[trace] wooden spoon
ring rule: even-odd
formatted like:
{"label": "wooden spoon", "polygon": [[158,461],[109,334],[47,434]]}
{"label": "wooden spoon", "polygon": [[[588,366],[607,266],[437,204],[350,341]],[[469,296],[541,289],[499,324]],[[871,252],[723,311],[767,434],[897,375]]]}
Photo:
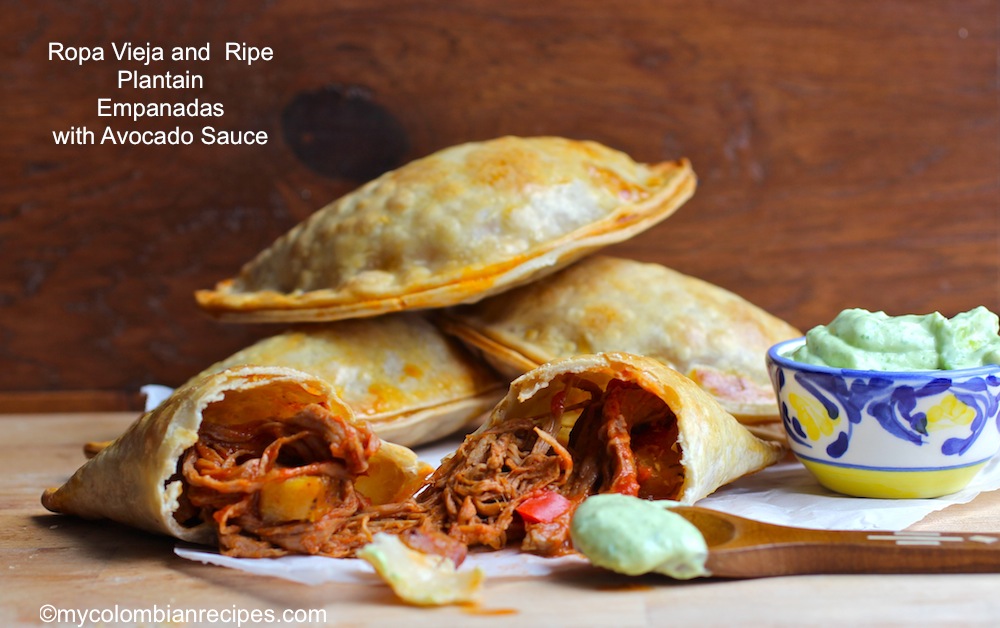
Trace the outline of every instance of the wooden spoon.
{"label": "wooden spoon", "polygon": [[919,532],[843,531],[816,530],[769,524],[699,507],[675,507],[671,509],[695,525],[705,537],[709,550],[706,568],[716,577],[746,578],[799,574],[838,573],[967,573],[1000,572],[1000,534]]}

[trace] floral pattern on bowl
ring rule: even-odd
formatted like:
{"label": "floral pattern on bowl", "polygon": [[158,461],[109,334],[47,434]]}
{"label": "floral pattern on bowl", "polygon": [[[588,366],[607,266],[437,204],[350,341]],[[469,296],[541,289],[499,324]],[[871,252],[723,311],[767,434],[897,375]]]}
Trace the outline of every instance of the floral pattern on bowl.
{"label": "floral pattern on bowl", "polygon": [[796,362],[786,357],[805,341],[801,338],[778,344],[767,353],[768,368],[778,399],[780,413],[793,453],[813,471],[815,465],[884,472],[901,471],[935,471],[981,465],[1000,450],[1000,366],[947,371],[881,372],[822,367]]}

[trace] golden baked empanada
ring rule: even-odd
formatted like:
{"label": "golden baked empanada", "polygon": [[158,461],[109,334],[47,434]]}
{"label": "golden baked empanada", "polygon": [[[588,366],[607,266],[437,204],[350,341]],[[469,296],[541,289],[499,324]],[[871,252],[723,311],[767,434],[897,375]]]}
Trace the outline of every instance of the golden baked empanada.
{"label": "golden baked empanada", "polygon": [[547,363],[517,378],[485,424],[465,440],[456,453],[445,459],[414,499],[424,509],[425,527],[437,529],[466,544],[499,548],[522,534],[521,548],[544,554],[559,554],[569,550],[569,521],[576,506],[589,495],[608,492],[693,503],[727,483],[778,461],[786,451],[781,445],[756,438],[699,386],[655,359],[621,353],[575,356]]}
{"label": "golden baked empanada", "polygon": [[605,256],[593,256],[540,281],[477,304],[452,308],[441,318],[441,326],[481,352],[495,367],[511,378],[552,359],[586,353],[621,351],[654,357],[696,381],[744,424],[777,420],[778,408],[765,365],[766,350],[777,342],[803,335],[800,331],[727,290],[659,265]]}
{"label": "golden baked empanada", "polygon": [[197,291],[196,298],[204,310],[224,320],[262,322],[308,322],[369,316],[394,311],[469,303],[552,272],[601,247],[627,239],[669,216],[695,192],[695,176],[687,160],[646,165],[597,143],[552,137],[508,137],[450,147],[387,173],[320,210],[284,235],[242,268],[238,276],[219,283],[214,290]]}
{"label": "golden baked empanada", "polygon": [[359,419],[367,420],[380,437],[401,445],[414,446],[450,434],[480,417],[503,395],[506,384],[459,343],[446,335],[419,314],[401,313],[374,318],[300,326],[262,340],[209,367],[205,372],[215,372],[241,364],[252,364],[291,367],[325,379]]}
{"label": "golden baked empanada", "polygon": [[[279,367],[245,366],[195,378],[175,391],[163,404],[139,418],[114,442],[85,463],[61,488],[45,490],[41,503],[51,511],[93,519],[104,518],[192,542],[218,544],[222,552],[242,556],[273,556],[289,553],[318,553],[346,556],[371,539],[377,528],[367,526],[371,513],[405,502],[432,470],[407,448],[381,441],[333,392],[327,382],[306,373]],[[337,530],[336,544],[324,547],[322,536]]]}

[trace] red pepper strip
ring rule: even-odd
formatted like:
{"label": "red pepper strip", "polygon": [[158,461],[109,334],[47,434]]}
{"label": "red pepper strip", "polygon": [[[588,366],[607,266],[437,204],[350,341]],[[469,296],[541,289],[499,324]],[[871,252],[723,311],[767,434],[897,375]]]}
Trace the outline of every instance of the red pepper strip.
{"label": "red pepper strip", "polygon": [[556,419],[560,419],[565,409],[566,393],[566,389],[564,389],[554,394],[550,403],[550,412]]}
{"label": "red pepper strip", "polygon": [[556,491],[548,489],[544,489],[534,493],[522,502],[515,510],[527,523],[550,523],[571,508],[572,502]]}

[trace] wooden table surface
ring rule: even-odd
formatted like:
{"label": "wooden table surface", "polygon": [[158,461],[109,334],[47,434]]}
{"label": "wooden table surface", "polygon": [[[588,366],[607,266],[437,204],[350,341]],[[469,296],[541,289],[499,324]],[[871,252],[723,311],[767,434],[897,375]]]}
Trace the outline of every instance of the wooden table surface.
{"label": "wooden table surface", "polygon": [[[0,494],[0,625],[40,625],[40,614],[46,605],[62,611],[119,609],[119,619],[132,609],[237,612],[298,612],[301,619],[308,611],[326,613],[317,624],[361,626],[374,625],[533,625],[613,626],[670,625],[909,625],[933,623],[945,625],[995,625],[1000,614],[1000,575],[866,575],[806,576],[737,581],[705,580],[678,582],[662,577],[627,578],[585,567],[545,579],[487,580],[479,606],[423,609],[400,604],[386,586],[334,584],[309,586],[192,562],[173,555],[174,540],[149,535],[114,524],[85,521],[46,512],[38,502],[42,489],[62,483],[83,460],[82,442],[115,437],[135,416],[127,413],[0,415],[0,471],[5,479]],[[942,510],[915,525],[912,529],[997,532],[1000,528],[1000,490],[982,494],[971,503]],[[200,625],[236,625],[233,621],[213,624],[208,614]],[[64,626],[79,622],[63,614]]]}
{"label": "wooden table surface", "polygon": [[[965,311],[980,304],[1000,310],[999,212],[1000,110],[997,106],[997,4],[995,0],[951,2],[796,0],[746,1],[465,0],[461,2],[374,0],[269,0],[170,2],[121,0],[7,2],[0,26],[0,74],[5,88],[0,127],[0,412],[46,411],[52,400],[37,402],[23,393],[101,392],[73,409],[126,410],[124,392],[154,382],[173,386],[274,330],[266,326],[221,324],[199,313],[192,293],[229,276],[271,242],[325,204],[387,170],[447,146],[505,135],[553,135],[596,140],[648,163],[688,156],[699,178],[698,192],[673,217],[607,252],[668,266],[727,288],[802,329],[827,322],[846,306],[885,310],[893,314]],[[199,130],[206,125],[228,130],[266,130],[271,138],[264,146],[56,145],[51,134],[75,126],[97,131]],[[99,117],[98,98],[123,102],[199,102],[225,105],[222,118]],[[115,60],[111,43],[158,46],[213,46],[209,61],[139,63]],[[204,90],[150,90],[117,87],[118,70],[203,74]],[[103,47],[108,59],[82,65],[49,59],[49,42]],[[227,41],[272,47],[275,59],[250,66],[223,59]]]}

